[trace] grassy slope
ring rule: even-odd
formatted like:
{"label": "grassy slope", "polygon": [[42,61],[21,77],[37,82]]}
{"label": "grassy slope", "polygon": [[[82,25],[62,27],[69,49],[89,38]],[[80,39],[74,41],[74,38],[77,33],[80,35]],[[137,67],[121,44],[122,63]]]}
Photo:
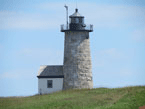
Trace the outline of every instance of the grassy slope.
{"label": "grassy slope", "polygon": [[145,105],[145,86],[136,86],[134,87],[117,88],[113,89],[103,88],[98,88],[89,90],[89,89],[76,90],[72,90],[64,91],[46,95],[37,95],[29,97],[13,98],[0,98],[0,109],[45,109],[139,109],[139,107]]}

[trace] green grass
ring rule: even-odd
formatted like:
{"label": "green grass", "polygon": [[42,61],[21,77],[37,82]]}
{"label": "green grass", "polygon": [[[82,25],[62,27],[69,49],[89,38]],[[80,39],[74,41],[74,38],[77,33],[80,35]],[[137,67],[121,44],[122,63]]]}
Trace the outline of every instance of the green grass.
{"label": "green grass", "polygon": [[75,90],[71,90],[63,91],[51,94],[45,95],[38,95],[27,97],[18,97],[20,98],[14,97],[4,98],[0,98],[0,109],[139,109],[139,107],[145,105],[145,86],[134,86],[134,87],[114,88],[115,89],[103,88],[87,89]]}

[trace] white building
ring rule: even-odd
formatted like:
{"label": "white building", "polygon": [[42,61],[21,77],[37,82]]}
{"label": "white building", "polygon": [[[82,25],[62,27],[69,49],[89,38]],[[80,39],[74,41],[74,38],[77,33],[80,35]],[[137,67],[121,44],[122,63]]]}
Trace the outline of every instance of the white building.
{"label": "white building", "polygon": [[42,65],[44,66],[40,66],[40,70],[39,70],[38,74],[37,78],[38,76],[38,93],[41,94],[45,94],[54,92],[59,91],[63,89],[63,77],[64,79],[63,70],[63,66],[58,66],[60,65],[56,66],[50,66]]}

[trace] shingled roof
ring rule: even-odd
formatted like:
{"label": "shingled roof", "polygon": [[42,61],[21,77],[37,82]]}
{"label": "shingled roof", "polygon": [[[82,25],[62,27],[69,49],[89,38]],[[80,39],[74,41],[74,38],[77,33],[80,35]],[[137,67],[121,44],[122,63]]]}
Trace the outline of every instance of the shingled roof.
{"label": "shingled roof", "polygon": [[38,73],[38,76],[36,77],[41,78],[64,78],[63,71],[63,65],[59,65],[55,66],[57,65],[53,66],[43,65],[42,67],[41,65]]}

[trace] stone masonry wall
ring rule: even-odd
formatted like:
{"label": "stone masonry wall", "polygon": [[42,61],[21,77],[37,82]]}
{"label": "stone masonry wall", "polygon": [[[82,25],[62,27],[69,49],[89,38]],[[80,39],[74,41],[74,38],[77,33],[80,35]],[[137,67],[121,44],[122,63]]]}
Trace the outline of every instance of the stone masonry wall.
{"label": "stone masonry wall", "polygon": [[93,88],[92,73],[91,57],[90,54],[89,36],[89,32],[79,32],[75,31],[77,32],[65,32],[65,37],[64,54],[64,63],[63,70],[64,76],[63,89],[68,89],[75,88],[79,89],[84,88]]}

